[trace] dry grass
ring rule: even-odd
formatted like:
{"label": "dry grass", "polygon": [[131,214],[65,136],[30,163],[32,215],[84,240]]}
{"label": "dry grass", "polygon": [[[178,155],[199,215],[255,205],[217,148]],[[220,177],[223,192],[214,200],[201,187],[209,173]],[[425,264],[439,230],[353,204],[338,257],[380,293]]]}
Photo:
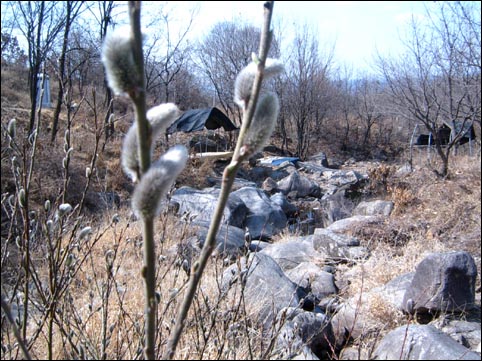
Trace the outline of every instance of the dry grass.
{"label": "dry grass", "polygon": [[[365,336],[354,343],[363,345],[364,349],[370,349],[385,333],[398,326],[406,323],[406,316],[384,300],[377,294],[369,293],[373,288],[382,286],[397,276],[414,271],[417,265],[429,254],[434,252],[467,251],[476,258],[476,264],[480,276],[481,230],[481,178],[480,159],[472,157],[455,157],[451,165],[451,175],[446,179],[440,180],[428,168],[418,168],[412,173],[402,178],[395,177],[391,171],[386,177],[378,177],[378,185],[383,184],[381,194],[394,201],[395,207],[393,213],[383,226],[368,226],[358,230],[354,233],[371,252],[370,258],[353,266],[339,266],[337,272],[349,280],[349,286],[341,291],[344,298],[356,298],[362,296],[364,301],[361,306],[360,313],[368,327]],[[477,277],[476,286],[480,297],[480,277]],[[371,330],[378,330],[374,334]]]}

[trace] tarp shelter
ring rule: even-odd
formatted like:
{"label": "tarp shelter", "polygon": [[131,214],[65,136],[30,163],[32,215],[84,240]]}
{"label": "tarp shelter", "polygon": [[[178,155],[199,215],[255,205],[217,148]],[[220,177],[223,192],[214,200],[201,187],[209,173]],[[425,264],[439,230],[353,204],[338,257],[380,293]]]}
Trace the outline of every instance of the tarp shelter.
{"label": "tarp shelter", "polygon": [[238,129],[225,114],[221,112],[217,107],[211,107],[213,108],[195,109],[189,110],[183,113],[183,115],[179,118],[167,129],[167,133],[170,134],[181,131],[186,133],[203,130],[205,128],[213,130],[223,127],[225,131],[232,131]]}
{"label": "tarp shelter", "polygon": [[461,139],[459,140],[459,144],[462,145],[469,142],[470,140],[474,140],[476,137],[472,121],[456,121],[452,122],[444,122],[445,127],[447,130],[448,137],[450,141],[450,137],[451,133],[453,138],[458,135],[461,135]]}
{"label": "tarp shelter", "polygon": [[[463,121],[457,121],[453,122],[444,122],[437,130],[437,136],[442,146],[443,145],[448,145],[451,141],[452,137],[459,136],[460,138],[457,143],[460,145],[467,143],[472,140],[475,140],[476,137],[473,125],[473,122],[469,121],[461,122]],[[433,145],[434,143],[432,134],[420,134],[416,140],[415,145]],[[414,130],[414,134],[415,134],[417,127]]]}

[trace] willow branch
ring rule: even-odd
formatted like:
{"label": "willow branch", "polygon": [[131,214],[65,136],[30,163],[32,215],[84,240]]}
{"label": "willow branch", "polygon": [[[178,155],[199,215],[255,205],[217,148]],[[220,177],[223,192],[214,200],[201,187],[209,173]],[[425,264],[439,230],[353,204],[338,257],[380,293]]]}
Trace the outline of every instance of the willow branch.
{"label": "willow branch", "polygon": [[[139,174],[139,179],[147,172],[151,164],[151,155],[150,150],[152,139],[151,127],[146,117],[146,110],[144,70],[144,61],[142,45],[141,20],[140,22],[141,5],[141,1],[129,1],[129,12],[133,42],[133,52],[135,65],[137,69],[138,83],[138,87],[132,90],[130,94],[135,106],[135,112],[138,136]],[[146,359],[151,360],[155,360],[155,344],[157,304],[155,294],[155,274],[156,272],[155,265],[154,222],[153,217],[143,217],[142,221],[144,264],[142,275],[145,281],[145,347],[144,351]]]}

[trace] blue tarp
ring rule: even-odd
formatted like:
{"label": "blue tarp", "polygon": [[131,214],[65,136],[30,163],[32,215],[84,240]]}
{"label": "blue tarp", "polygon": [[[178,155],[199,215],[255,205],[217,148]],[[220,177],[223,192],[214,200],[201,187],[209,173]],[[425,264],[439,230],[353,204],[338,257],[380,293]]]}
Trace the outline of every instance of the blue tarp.
{"label": "blue tarp", "polygon": [[267,157],[269,158],[260,159],[260,164],[270,164],[276,166],[278,166],[287,161],[292,163],[295,164],[301,159],[297,157]]}
{"label": "blue tarp", "polygon": [[296,157],[282,157],[284,158],[275,159],[271,162],[273,165],[278,166],[283,163],[287,161],[288,161],[294,164],[300,160],[300,158]]}

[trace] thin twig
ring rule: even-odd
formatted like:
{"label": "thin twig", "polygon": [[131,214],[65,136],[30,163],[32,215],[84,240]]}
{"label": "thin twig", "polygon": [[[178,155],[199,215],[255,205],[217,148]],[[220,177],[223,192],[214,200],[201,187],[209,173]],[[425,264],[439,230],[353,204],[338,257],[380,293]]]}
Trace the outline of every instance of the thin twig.
{"label": "thin twig", "polygon": [[26,358],[26,359],[30,360],[32,359],[26,346],[24,341],[21,336],[10,311],[10,308],[6,302],[2,294],[1,296],[1,307],[3,310],[8,319],[11,324],[14,334],[14,335],[18,342]]}

